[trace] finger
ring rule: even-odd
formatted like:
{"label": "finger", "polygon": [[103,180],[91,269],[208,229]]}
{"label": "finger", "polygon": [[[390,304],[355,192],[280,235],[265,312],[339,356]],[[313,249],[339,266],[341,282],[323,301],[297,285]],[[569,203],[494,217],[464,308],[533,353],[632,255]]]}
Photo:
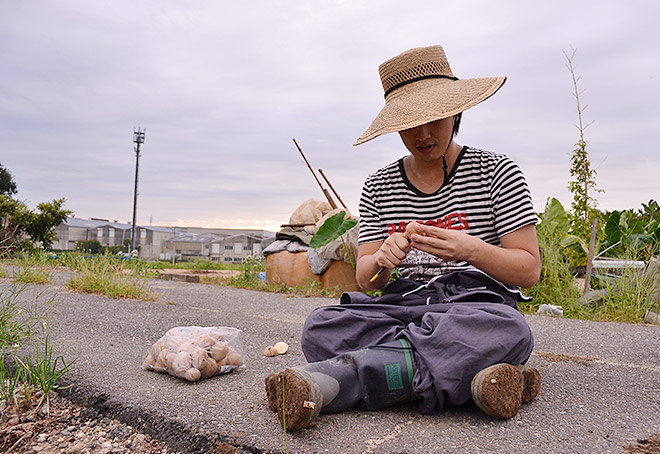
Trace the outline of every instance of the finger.
{"label": "finger", "polygon": [[430,226],[424,225],[422,230],[419,231],[424,235],[422,236],[428,236],[443,239],[447,238],[448,234],[448,230],[441,227]]}
{"label": "finger", "polygon": [[407,253],[410,249],[410,241],[407,237],[403,236],[396,238],[396,244],[399,249]]}

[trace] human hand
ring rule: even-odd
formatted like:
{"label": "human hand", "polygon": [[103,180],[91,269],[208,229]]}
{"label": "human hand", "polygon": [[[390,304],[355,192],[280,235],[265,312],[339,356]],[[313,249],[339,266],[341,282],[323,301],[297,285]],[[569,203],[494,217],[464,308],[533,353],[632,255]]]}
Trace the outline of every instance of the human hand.
{"label": "human hand", "polygon": [[392,269],[399,265],[411,249],[410,242],[406,233],[392,233],[382,244],[375,255],[376,263],[379,266],[383,268]]}
{"label": "human hand", "polygon": [[414,229],[410,236],[411,246],[419,250],[426,252],[444,260],[462,260],[470,262],[471,258],[478,247],[478,244],[481,240],[468,234],[461,230],[447,229],[417,223]]}

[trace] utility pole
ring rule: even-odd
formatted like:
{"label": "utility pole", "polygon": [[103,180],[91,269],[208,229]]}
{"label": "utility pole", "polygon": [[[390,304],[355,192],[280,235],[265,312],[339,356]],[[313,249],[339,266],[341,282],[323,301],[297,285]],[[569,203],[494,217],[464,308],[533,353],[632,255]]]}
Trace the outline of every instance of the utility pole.
{"label": "utility pole", "polygon": [[128,252],[132,254],[135,249],[136,245],[136,216],[138,179],[139,162],[140,152],[140,144],[144,142],[146,129],[142,130],[138,129],[134,130],[133,137],[133,141],[136,145],[135,144],[134,150],[136,153],[135,181],[134,190],[134,194],[133,215],[132,222],[131,245],[131,250]]}

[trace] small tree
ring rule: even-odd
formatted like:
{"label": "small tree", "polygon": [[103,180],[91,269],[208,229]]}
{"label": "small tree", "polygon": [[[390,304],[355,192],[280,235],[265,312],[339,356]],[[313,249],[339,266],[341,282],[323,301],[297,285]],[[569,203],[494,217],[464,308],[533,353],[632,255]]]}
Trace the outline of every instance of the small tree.
{"label": "small tree", "polygon": [[16,193],[17,189],[16,185],[10,172],[0,164],[0,195],[4,195],[10,197]]}
{"label": "small tree", "polygon": [[94,239],[92,240],[82,240],[76,242],[76,250],[93,254],[101,254],[103,251],[103,246],[98,240]]}
{"label": "small tree", "polygon": [[55,228],[66,220],[73,212],[63,208],[65,198],[56,199],[52,201],[39,203],[36,211],[30,210],[25,203],[11,197],[17,192],[16,185],[10,173],[0,163],[0,217],[6,217],[7,228],[13,228],[17,232],[27,235],[30,241],[25,242],[22,247],[31,248],[34,243],[39,243],[46,249],[50,249],[56,237]]}
{"label": "small tree", "polygon": [[601,220],[601,215],[597,207],[597,202],[593,194],[602,191],[596,187],[596,171],[592,166],[586,148],[587,142],[583,133],[588,125],[584,125],[582,115],[588,106],[582,106],[580,102],[580,92],[578,88],[578,83],[581,77],[576,77],[573,62],[576,52],[574,48],[570,56],[565,51],[563,52],[567,60],[567,67],[571,73],[574,89],[573,94],[577,103],[579,139],[575,146],[571,159],[570,175],[575,179],[569,182],[568,188],[573,195],[570,214],[571,230],[576,236],[588,240],[590,236],[592,220],[595,218]]}
{"label": "small tree", "polygon": [[26,235],[19,227],[19,226],[11,222],[8,215],[5,215],[0,218],[0,260],[8,258],[14,258],[18,250],[25,239]]}
{"label": "small tree", "polygon": [[42,202],[37,205],[38,212],[33,212],[29,223],[25,228],[26,233],[35,241],[40,242],[45,249],[50,249],[53,243],[57,237],[54,228],[63,223],[72,212],[63,208],[65,201],[64,197],[48,202]]}
{"label": "small tree", "polygon": [[64,198],[38,204],[37,211],[30,210],[25,203],[0,195],[0,216],[7,216],[11,225],[18,226],[18,229],[26,234],[32,242],[39,242],[44,248],[49,249],[56,237],[54,228],[63,223],[72,212],[63,208]]}

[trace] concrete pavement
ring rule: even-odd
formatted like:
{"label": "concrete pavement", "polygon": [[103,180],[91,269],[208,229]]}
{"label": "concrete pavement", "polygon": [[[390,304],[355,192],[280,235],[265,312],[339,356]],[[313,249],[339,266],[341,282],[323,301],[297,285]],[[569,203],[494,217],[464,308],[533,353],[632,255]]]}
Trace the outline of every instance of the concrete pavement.
{"label": "concrete pavement", "polygon": [[[295,297],[201,284],[155,280],[148,284],[159,300],[151,302],[74,293],[65,288],[67,273],[55,273],[57,284],[28,286],[21,296],[28,304],[53,299],[48,319],[55,352],[76,363],[65,379],[74,386],[68,391],[72,399],[82,402],[135,426],[185,452],[230,452],[271,453],[285,452],[285,437],[275,414],[267,409],[263,380],[269,374],[304,362],[299,343],[304,318],[315,307],[337,303],[335,299]],[[528,314],[527,319],[535,335],[536,347],[529,364],[540,369],[543,382],[540,396],[509,421],[492,420],[472,404],[444,410],[440,415],[423,416],[413,404],[375,412],[352,410],[344,413],[320,416],[315,427],[287,434],[288,453],[531,453],[619,453],[637,441],[660,433],[660,326],[591,322]],[[232,326],[241,329],[246,368],[191,384],[167,375],[141,370],[141,365],[151,345],[173,326]],[[284,340],[291,346],[287,354],[272,358],[262,357],[265,347]],[[0,289],[12,285],[9,280],[0,280]]]}

